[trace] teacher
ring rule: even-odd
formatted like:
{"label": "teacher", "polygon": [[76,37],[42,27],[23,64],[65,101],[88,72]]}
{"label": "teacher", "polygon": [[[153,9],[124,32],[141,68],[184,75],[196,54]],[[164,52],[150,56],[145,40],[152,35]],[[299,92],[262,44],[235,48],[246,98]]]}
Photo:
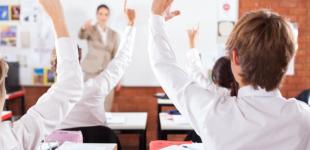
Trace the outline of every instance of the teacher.
{"label": "teacher", "polygon": [[[81,29],[79,34],[79,38],[87,40],[88,46],[89,51],[81,65],[84,73],[84,79],[87,80],[95,77],[101,73],[106,68],[109,63],[114,57],[117,51],[119,44],[119,35],[113,30],[107,26],[110,14],[110,9],[107,5],[103,4],[98,6],[96,11],[97,15],[97,22],[93,25],[91,20],[87,21],[86,22]],[[106,111],[111,111],[114,95],[114,89],[106,98],[104,106]]]}

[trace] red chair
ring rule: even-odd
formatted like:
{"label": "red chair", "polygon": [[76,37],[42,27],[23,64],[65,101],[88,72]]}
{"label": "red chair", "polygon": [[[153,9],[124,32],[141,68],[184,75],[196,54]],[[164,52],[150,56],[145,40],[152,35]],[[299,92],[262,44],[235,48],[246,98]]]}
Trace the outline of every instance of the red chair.
{"label": "red chair", "polygon": [[183,141],[179,142],[181,141],[152,141],[150,144],[150,150],[158,150],[174,145],[190,144],[193,142]]}
{"label": "red chair", "polygon": [[13,115],[11,111],[3,111],[1,115],[1,121],[11,120],[9,119],[11,119]]}
{"label": "red chair", "polygon": [[[6,98],[6,102],[8,103],[12,102],[10,101],[20,100],[20,108],[22,115],[25,114],[25,90],[23,89],[15,92],[9,93],[8,93]],[[6,105],[6,109],[9,110],[8,105]]]}

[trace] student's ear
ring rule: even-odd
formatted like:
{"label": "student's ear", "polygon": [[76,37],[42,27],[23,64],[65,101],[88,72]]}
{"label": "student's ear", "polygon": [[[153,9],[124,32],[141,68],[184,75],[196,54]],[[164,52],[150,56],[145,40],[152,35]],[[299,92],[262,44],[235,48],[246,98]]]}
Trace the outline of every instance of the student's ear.
{"label": "student's ear", "polygon": [[232,52],[232,61],[235,65],[239,65],[239,64],[238,50],[237,49],[233,49]]}

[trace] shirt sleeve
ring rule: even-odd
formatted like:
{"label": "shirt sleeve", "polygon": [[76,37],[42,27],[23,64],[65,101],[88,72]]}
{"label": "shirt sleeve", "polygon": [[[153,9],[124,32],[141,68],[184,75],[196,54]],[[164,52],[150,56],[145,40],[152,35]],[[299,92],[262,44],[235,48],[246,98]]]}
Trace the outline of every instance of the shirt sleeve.
{"label": "shirt sleeve", "polygon": [[131,61],[132,57],[136,29],[133,27],[127,27],[125,33],[124,38],[121,42],[118,50],[114,59],[110,62],[105,70],[92,80],[96,81],[95,83],[95,87],[99,90],[102,95],[105,96],[112,91],[117,84],[118,84],[125,72]]}
{"label": "shirt sleeve", "polygon": [[61,38],[56,41],[57,61],[57,80],[47,92],[42,96],[41,96],[36,105],[35,105],[18,121],[13,124],[12,131],[17,141],[23,149],[29,150],[34,149],[39,145],[40,141],[44,139],[44,137],[50,134],[62,121],[80,99],[82,95],[83,84],[82,73],[79,63],[78,59],[78,55],[77,44],[72,40],[68,38]]}
{"label": "shirt sleeve", "polygon": [[200,52],[196,49],[190,49],[187,53],[187,70],[189,74],[192,78],[195,81],[201,86],[205,88],[208,88],[209,86],[213,86],[213,83],[207,71],[208,70],[203,69],[202,61],[200,56]]}
{"label": "shirt sleeve", "polygon": [[150,22],[150,29],[149,52],[151,64],[153,70],[158,80],[162,87],[168,95],[173,102],[176,107],[183,115],[187,117],[195,131],[199,134],[205,123],[206,118],[202,117],[207,115],[210,104],[221,98],[217,93],[222,89],[217,89],[218,91],[212,91],[208,89],[204,89],[191,79],[189,75],[180,67],[179,67],[177,63],[175,54],[169,41],[165,29],[165,25],[164,18],[160,16],[152,15]]}

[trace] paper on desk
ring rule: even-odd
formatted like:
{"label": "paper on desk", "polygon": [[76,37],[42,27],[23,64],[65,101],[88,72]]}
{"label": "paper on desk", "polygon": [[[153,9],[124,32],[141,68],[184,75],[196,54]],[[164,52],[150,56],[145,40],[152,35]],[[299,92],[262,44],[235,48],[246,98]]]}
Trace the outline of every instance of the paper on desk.
{"label": "paper on desk", "polygon": [[126,121],[124,117],[115,117],[115,116],[111,118],[107,118],[107,123],[110,124],[122,124],[126,122]]}
{"label": "paper on desk", "polygon": [[184,116],[180,115],[172,115],[173,117],[173,121],[178,124],[188,124],[188,122],[186,118]]}
{"label": "paper on desk", "polygon": [[65,143],[56,150],[114,150],[115,146],[114,148],[112,144],[111,145],[95,144],[91,144],[73,143],[67,142]]}

